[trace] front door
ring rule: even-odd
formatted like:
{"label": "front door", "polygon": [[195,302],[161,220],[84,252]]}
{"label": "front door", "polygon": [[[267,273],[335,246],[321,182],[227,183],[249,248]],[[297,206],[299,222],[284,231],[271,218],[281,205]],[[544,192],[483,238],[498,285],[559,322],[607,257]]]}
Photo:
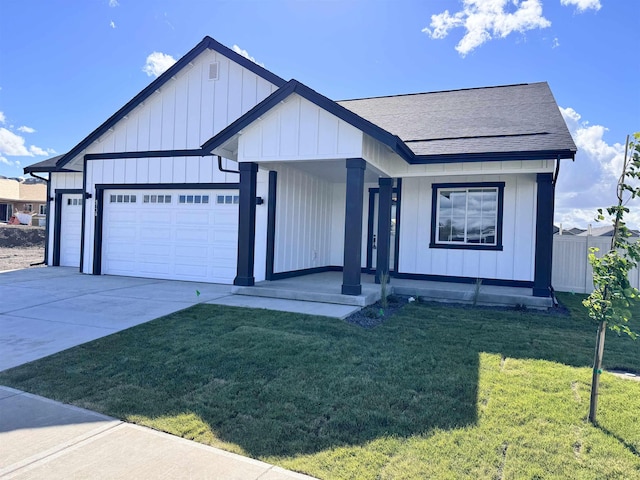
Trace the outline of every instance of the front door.
{"label": "front door", "polygon": [[[367,270],[372,273],[375,271],[377,260],[378,211],[379,199],[379,188],[371,188],[369,191],[369,200],[367,250]],[[390,254],[389,265],[391,273],[396,271],[395,258],[397,210],[397,190],[395,187],[392,192],[391,222],[390,245]]]}

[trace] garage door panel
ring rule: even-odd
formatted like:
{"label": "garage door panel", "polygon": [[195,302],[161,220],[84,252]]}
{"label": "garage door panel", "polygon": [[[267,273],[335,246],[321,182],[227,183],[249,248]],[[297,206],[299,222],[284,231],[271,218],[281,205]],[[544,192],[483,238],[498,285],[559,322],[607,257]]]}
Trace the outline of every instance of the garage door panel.
{"label": "garage door panel", "polygon": [[135,232],[142,240],[152,242],[161,243],[163,240],[168,242],[171,241],[171,226],[169,225],[163,228],[158,226],[155,224],[151,226],[142,226],[137,233]]}
{"label": "garage door panel", "polygon": [[238,209],[233,207],[233,211],[224,211],[219,213],[217,212],[209,221],[215,225],[224,226],[224,225],[237,226],[238,222]]}
{"label": "garage door panel", "polygon": [[176,230],[176,241],[192,242],[196,242],[200,243],[209,241],[209,233],[208,229],[198,228],[183,228]]}
{"label": "garage door panel", "polygon": [[[102,273],[109,274],[223,283],[232,283],[236,272],[238,205],[220,204],[214,201],[218,195],[227,192],[198,190],[172,191],[161,190],[145,191],[127,191],[105,192],[103,227],[103,258]],[[124,203],[126,196],[136,195],[137,203]],[[112,194],[116,194],[114,203],[110,202]],[[117,202],[118,195],[122,195],[123,201]],[[202,203],[207,196],[208,203]]]}

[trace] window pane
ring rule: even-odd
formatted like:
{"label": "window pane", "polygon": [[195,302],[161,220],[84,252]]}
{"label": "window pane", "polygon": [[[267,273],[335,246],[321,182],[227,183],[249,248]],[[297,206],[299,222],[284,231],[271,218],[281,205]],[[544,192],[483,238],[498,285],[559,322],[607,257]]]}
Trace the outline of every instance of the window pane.
{"label": "window pane", "polygon": [[131,199],[131,203],[136,203],[136,195],[131,195],[130,198]]}
{"label": "window pane", "polygon": [[187,195],[187,203],[192,203],[194,202],[194,198],[193,195]]}
{"label": "window pane", "polygon": [[149,195],[144,195],[143,198],[143,203],[149,203]]}
{"label": "window pane", "polygon": [[186,196],[184,195],[180,195],[179,198],[179,203],[185,203],[186,201]]}
{"label": "window pane", "polygon": [[203,195],[202,198],[202,203],[206,203],[205,204],[209,203],[209,196],[207,195]]}
{"label": "window pane", "polygon": [[217,197],[217,203],[220,204],[224,203],[224,197],[225,196],[219,195]]}
{"label": "window pane", "polygon": [[201,203],[201,195],[196,195],[194,198],[194,203],[198,204]]}
{"label": "window pane", "polygon": [[232,203],[232,196],[225,196],[225,203],[230,204]]}
{"label": "window pane", "polygon": [[164,202],[167,203],[171,203],[171,195],[165,195]]}

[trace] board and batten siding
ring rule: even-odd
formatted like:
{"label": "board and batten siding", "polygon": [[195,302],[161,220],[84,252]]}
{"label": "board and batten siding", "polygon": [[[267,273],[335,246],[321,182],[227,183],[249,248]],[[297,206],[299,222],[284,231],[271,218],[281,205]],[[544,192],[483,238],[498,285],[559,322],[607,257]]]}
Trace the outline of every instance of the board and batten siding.
{"label": "board and batten siding", "polygon": [[238,151],[238,161],[297,161],[338,159],[362,157],[362,132],[358,129],[297,94],[293,94],[282,103],[271,110],[262,118],[245,128],[239,138]]}
{"label": "board and batten siding", "polygon": [[[277,87],[261,77],[230,60],[218,52],[208,50],[203,52],[152,95],[139,105],[73,160],[70,165],[81,169],[83,154],[96,153],[157,150],[190,149],[197,148],[272,93]],[[218,63],[218,80],[209,80],[209,68],[212,63]]]}
{"label": "board and batten siding", "polygon": [[[406,273],[526,281],[534,281],[536,208],[536,174],[526,175],[482,176],[462,176],[430,178],[403,178],[400,231],[399,272]],[[460,249],[429,248],[431,224],[432,183],[465,183],[467,182],[505,182],[503,228],[503,251],[466,250]]]}
{"label": "board and batten siding", "polygon": [[[75,189],[83,189],[83,176],[82,172],[51,172],[51,183],[50,190],[51,196],[55,198],[55,191],[64,189],[68,190]],[[52,201],[47,212],[47,222],[49,226],[48,249],[47,265],[53,265],[54,235],[54,225],[57,220],[55,217],[55,201]]]}
{"label": "board and batten siding", "polygon": [[274,273],[279,273],[326,266],[331,265],[332,215],[334,199],[333,184],[325,180],[291,167],[281,166],[277,169],[276,219],[274,263]]}

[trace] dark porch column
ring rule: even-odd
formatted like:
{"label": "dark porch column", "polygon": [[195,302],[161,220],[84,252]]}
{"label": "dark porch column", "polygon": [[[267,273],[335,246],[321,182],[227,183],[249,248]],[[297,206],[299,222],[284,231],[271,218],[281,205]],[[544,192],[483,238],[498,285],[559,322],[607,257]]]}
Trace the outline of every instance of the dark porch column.
{"label": "dark porch column", "polygon": [[351,295],[361,295],[361,260],[362,238],[363,205],[364,185],[364,174],[366,167],[366,162],[362,158],[346,159],[347,175],[346,192],[345,229],[343,275],[342,294]]}
{"label": "dark porch column", "polygon": [[391,230],[391,212],[392,202],[393,178],[379,178],[379,192],[378,215],[377,244],[376,272],[375,277],[375,282],[379,284],[381,281],[381,276],[386,274],[387,282],[389,281],[390,236]]}
{"label": "dark porch column", "polygon": [[539,297],[549,297],[551,293],[552,259],[553,241],[554,186],[552,182],[553,178],[552,173],[539,173],[537,176],[537,198],[536,221],[535,264],[533,295]]}
{"label": "dark porch column", "polygon": [[255,236],[256,206],[256,181],[258,168],[257,164],[249,162],[241,162],[239,165],[240,176],[239,193],[239,217],[238,238],[237,261],[237,274],[234,280],[234,285],[243,286],[251,286],[255,285],[254,270]]}

